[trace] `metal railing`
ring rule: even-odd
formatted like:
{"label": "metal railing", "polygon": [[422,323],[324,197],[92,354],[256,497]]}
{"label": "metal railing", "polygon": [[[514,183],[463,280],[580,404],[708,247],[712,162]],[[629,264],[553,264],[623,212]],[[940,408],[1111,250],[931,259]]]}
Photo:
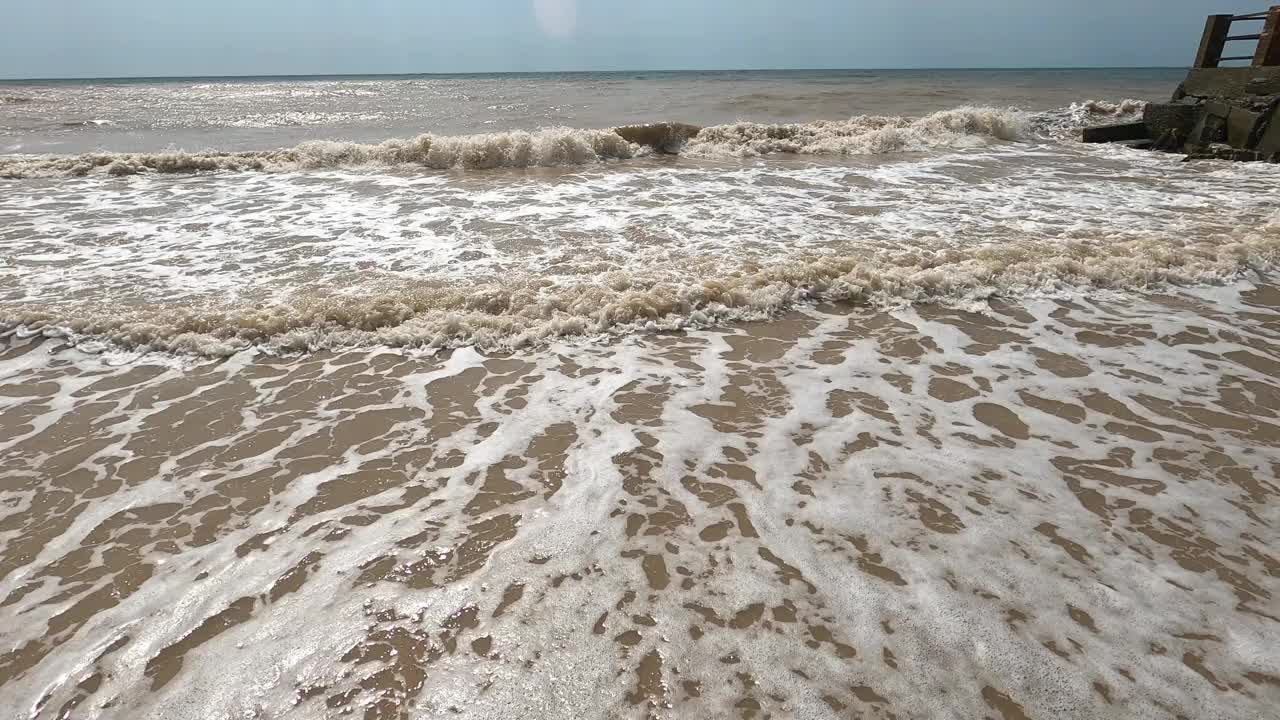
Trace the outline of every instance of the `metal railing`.
{"label": "metal railing", "polygon": [[[1217,68],[1221,62],[1247,60],[1255,67],[1280,66],[1280,6],[1273,6],[1267,11],[1237,15],[1214,15],[1208,16],[1194,68]],[[1253,55],[1224,56],[1227,42],[1257,41]],[[1233,23],[1264,21],[1263,29],[1257,33],[1230,35]]]}

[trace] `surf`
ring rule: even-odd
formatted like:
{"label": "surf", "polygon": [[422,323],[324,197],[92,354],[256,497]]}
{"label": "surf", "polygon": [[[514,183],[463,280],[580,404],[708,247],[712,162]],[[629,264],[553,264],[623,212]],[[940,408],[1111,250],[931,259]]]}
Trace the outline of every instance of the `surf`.
{"label": "surf", "polygon": [[963,107],[918,117],[862,115],[846,119],[782,124],[745,122],[705,127],[690,123],[664,122],[623,125],[607,129],[551,128],[452,136],[429,133],[372,144],[337,141],[310,141],[288,148],[261,151],[173,150],[129,153],[101,152],[79,154],[0,157],[0,178],[11,179],[219,172],[282,172],[326,169],[414,167],[436,170],[482,170],[583,165],[625,161],[656,154],[683,154],[697,157],[736,158],[780,154],[807,155],[858,155],[919,151],[1034,139],[1061,125],[1085,124],[1142,109],[1134,100],[1115,105],[1092,101],[1049,113],[1032,113],[1012,108]]}

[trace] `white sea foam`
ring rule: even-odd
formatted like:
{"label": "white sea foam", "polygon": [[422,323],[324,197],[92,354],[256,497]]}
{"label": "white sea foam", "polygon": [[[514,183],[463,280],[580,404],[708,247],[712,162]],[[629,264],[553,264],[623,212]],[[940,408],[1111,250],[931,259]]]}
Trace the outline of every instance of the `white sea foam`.
{"label": "white sea foam", "polygon": [[1032,122],[1033,130],[1039,135],[1060,139],[1074,138],[1080,128],[1101,124],[1140,119],[1147,104],[1145,100],[1125,99],[1118,102],[1091,100],[1074,103],[1065,108],[1036,114]]}
{"label": "white sea foam", "polygon": [[[1277,168],[1259,165],[1192,165],[1169,156],[1040,143],[961,149],[900,161],[891,156],[836,163],[684,161],[546,173],[494,173],[474,182],[440,174],[316,172],[136,179],[117,187],[91,179],[44,185],[16,183],[0,204],[0,319],[6,327],[61,333],[100,347],[221,355],[252,346],[283,352],[370,345],[522,347],[561,337],[696,326],[767,316],[815,299],[888,306],[933,301],[969,306],[989,298],[1218,283],[1269,272],[1277,262],[1280,204],[1272,191]],[[322,164],[350,150],[337,146],[314,151]]]}
{"label": "white sea foam", "polygon": [[967,304],[992,298],[1096,289],[1139,290],[1171,284],[1220,283],[1250,273],[1263,274],[1280,263],[1280,225],[1272,225],[1234,239],[1203,241],[1160,239],[1107,243],[1011,243],[1000,246],[934,251],[870,251],[862,255],[782,259],[753,271],[709,259],[658,273],[613,273],[599,282],[551,282],[535,277],[509,277],[502,282],[443,286],[405,282],[386,294],[298,296],[290,302],[250,307],[220,306],[137,308],[120,306],[6,310],[2,322],[7,327],[48,327],[73,338],[104,339],[124,347],[210,355],[232,354],[253,345],[280,352],[382,345],[402,347],[473,345],[490,349],[511,349],[564,337],[647,329],[673,329],[768,316],[805,301],[828,300],[891,306],[928,301]]}
{"label": "white sea foam", "polygon": [[784,153],[828,155],[854,155],[926,150],[941,147],[962,147],[990,140],[1016,140],[1024,135],[1029,115],[1018,111],[987,108],[959,108],[918,118],[863,116],[843,121],[822,121],[801,124],[769,125],[748,122],[705,128],[686,145],[685,152],[696,155],[729,155],[748,156]]}
{"label": "white sea foam", "polygon": [[609,130],[585,130],[553,128],[530,132],[519,131],[465,136],[420,135],[414,138],[371,144],[330,141],[312,141],[284,150],[240,152],[189,152],[181,150],[145,153],[94,153],[72,156],[46,156],[0,159],[0,178],[77,176],[96,174],[123,176],[144,173],[184,173],[218,171],[281,171],[346,167],[414,165],[437,169],[478,169],[570,165],[630,158],[642,153],[642,149]]}
{"label": "white sea foam", "polygon": [[[77,717],[332,717],[338,706],[477,718],[578,717],[656,708],[691,717],[733,716],[743,695],[788,718],[826,718],[859,701],[909,717],[992,715],[990,687],[1032,718],[1262,717],[1275,702],[1272,600],[1280,589],[1265,543],[1275,518],[1269,407],[1276,380],[1254,353],[1274,346],[1274,312],[1237,288],[1111,303],[1026,302],[987,325],[978,317],[905,308],[888,315],[811,309],[769,327],[632,338],[602,347],[560,345],[525,358],[489,357],[466,349],[427,362],[373,352],[282,361],[245,354],[184,369],[104,367],[55,344],[16,343],[0,362],[1,409],[30,415],[0,447],[12,460],[1,543],[18,548],[29,533],[45,541],[32,552],[11,553],[14,571],[0,579],[11,678],[4,695],[29,718]],[[627,700],[642,656],[662,658],[648,696]],[[655,585],[641,568],[642,556],[663,557],[673,580]],[[71,464],[91,481],[49,490],[48,477]],[[981,413],[997,406],[1026,431],[1008,435]],[[712,485],[742,507],[740,521],[720,499],[689,490]],[[548,434],[566,438],[562,454],[534,448]],[[968,389],[963,398],[934,396],[936,382]],[[1070,373],[1038,368],[1045,357],[1068,358]],[[147,469],[121,484],[120,457]],[[756,621],[730,622],[757,603]],[[476,608],[469,623],[450,622],[464,608]]]}

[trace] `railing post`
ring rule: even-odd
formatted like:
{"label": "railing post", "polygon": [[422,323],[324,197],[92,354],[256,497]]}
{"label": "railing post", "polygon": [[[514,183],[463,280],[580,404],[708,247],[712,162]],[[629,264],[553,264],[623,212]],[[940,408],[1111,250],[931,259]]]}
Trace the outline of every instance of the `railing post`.
{"label": "railing post", "polygon": [[1195,62],[1194,68],[1217,68],[1222,55],[1232,22],[1233,15],[1211,15],[1207,18],[1201,44]]}
{"label": "railing post", "polygon": [[1280,6],[1272,6],[1266,16],[1265,25],[1258,43],[1257,49],[1253,59],[1252,66],[1259,67],[1280,65]]}

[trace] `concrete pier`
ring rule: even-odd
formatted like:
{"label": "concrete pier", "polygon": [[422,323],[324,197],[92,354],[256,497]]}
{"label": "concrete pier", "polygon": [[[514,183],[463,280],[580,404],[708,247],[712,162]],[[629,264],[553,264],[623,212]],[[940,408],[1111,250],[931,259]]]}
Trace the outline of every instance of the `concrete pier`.
{"label": "concrete pier", "polygon": [[[1242,15],[1213,15],[1208,17],[1194,66],[1167,103],[1152,103],[1147,106],[1141,122],[1087,129],[1084,133],[1084,142],[1126,142],[1131,144],[1146,139],[1154,149],[1188,154],[1188,159],[1210,158],[1280,162],[1280,6],[1273,6],[1268,11]],[[1257,45],[1250,55],[1226,55],[1228,43],[1253,42]],[[1253,33],[1236,30],[1242,23],[1264,23],[1261,32]],[[1249,60],[1250,65],[1243,67],[1220,67],[1222,62]]]}

